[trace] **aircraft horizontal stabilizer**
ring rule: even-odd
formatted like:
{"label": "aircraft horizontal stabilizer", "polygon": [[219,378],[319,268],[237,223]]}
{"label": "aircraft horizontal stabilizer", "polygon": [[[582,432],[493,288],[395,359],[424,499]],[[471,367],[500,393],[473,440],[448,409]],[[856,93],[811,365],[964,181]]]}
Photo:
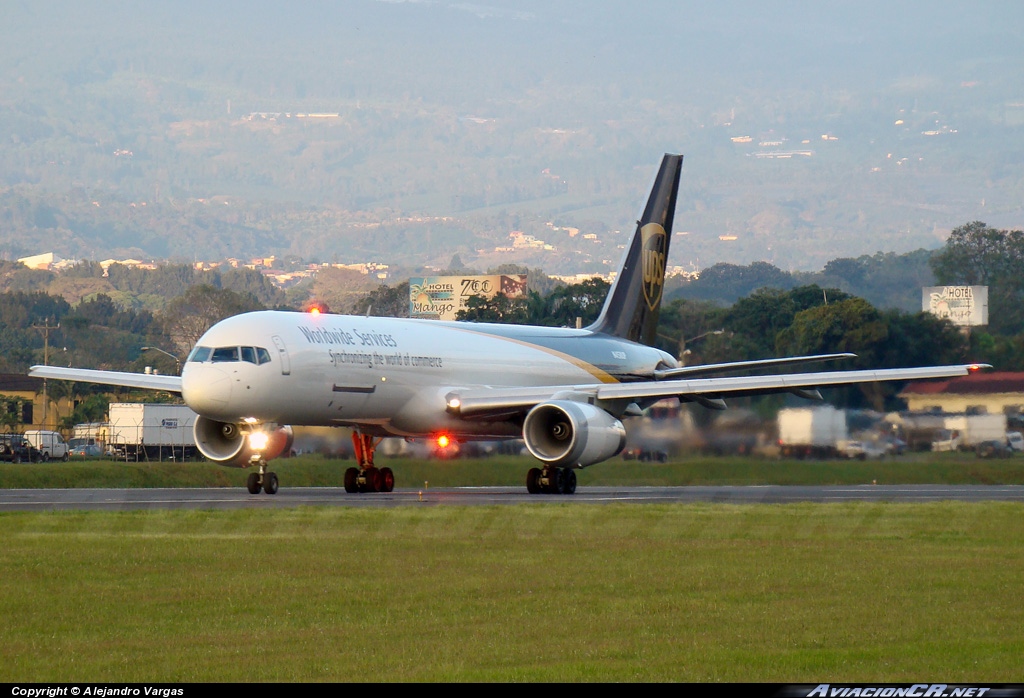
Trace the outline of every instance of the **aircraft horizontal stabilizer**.
{"label": "aircraft horizontal stabilizer", "polygon": [[182,387],[181,376],[154,374],[145,374],[87,369],[69,368],[36,365],[30,368],[29,375],[34,377],[101,384],[144,389],[160,390],[175,393],[181,393]]}
{"label": "aircraft horizontal stabilizer", "polygon": [[686,377],[745,370],[820,362],[857,357],[852,353],[838,353],[832,354],[790,357],[711,364],[706,364],[659,370],[655,371],[654,375],[657,380],[671,380]]}

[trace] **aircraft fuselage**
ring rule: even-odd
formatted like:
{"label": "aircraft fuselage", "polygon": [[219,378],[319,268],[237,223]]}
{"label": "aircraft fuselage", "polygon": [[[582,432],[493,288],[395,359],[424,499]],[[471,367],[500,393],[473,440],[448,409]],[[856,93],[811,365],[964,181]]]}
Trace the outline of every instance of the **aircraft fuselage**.
{"label": "aircraft fuselage", "polygon": [[447,412],[446,395],[458,389],[606,383],[650,379],[655,369],[677,365],[669,354],[647,346],[587,330],[285,312],[265,311],[239,315],[218,323],[202,337],[182,371],[182,396],[192,409],[205,417],[226,422],[252,421],[285,424],[353,426],[382,435],[421,437],[443,432],[465,437],[519,437],[521,425],[501,420],[467,421]]}

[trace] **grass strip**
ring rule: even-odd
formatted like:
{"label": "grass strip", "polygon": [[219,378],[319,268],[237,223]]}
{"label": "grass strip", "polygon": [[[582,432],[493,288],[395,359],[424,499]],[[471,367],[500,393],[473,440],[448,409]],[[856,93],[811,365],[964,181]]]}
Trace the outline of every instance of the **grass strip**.
{"label": "grass strip", "polygon": [[[1024,458],[988,460],[969,454],[915,454],[877,461],[808,461],[742,457],[691,457],[660,464],[615,459],[578,471],[579,485],[771,485],[940,484],[1024,484]],[[65,463],[0,463],[0,488],[243,487],[250,470],[217,466],[211,463],[128,463],[105,460],[89,460]],[[531,457],[500,457],[446,460],[422,460],[407,458],[381,459],[380,466],[387,465],[395,471],[398,487],[493,486],[525,486],[526,471],[537,464]],[[279,474],[282,487],[309,486],[343,486],[344,471],[355,463],[312,455],[273,461],[272,469]]]}
{"label": "grass strip", "polygon": [[4,681],[777,681],[785,682],[922,681],[1020,682],[1024,647],[1024,534],[1019,503],[944,503],[919,504],[871,503],[734,506],[717,504],[487,507],[309,508],[286,510],[0,513],[0,660]]}

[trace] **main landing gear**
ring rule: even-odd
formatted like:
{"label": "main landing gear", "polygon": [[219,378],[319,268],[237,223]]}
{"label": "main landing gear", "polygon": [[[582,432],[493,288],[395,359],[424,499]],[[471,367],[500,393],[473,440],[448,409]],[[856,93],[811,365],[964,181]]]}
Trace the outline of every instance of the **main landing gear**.
{"label": "main landing gear", "polygon": [[273,495],[278,492],[279,484],[276,473],[266,471],[267,463],[261,458],[258,463],[259,471],[250,473],[247,480],[247,488],[250,494],[257,494],[262,490],[269,495]]}
{"label": "main landing gear", "polygon": [[362,492],[391,492],[394,487],[394,475],[391,469],[387,467],[379,469],[375,467],[373,462],[375,450],[380,440],[374,441],[372,436],[354,431],[352,436],[356,459],[360,467],[351,467],[346,470],[344,481],[345,490],[349,493]]}
{"label": "main landing gear", "polygon": [[577,481],[575,470],[571,468],[546,467],[542,469],[534,467],[529,470],[527,476],[527,491],[532,494],[575,494]]}

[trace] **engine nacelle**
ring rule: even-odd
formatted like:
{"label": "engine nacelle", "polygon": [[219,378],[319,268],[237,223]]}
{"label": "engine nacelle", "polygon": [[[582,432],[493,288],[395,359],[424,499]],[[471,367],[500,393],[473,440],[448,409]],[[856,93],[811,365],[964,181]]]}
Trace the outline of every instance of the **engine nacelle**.
{"label": "engine nacelle", "polygon": [[250,464],[251,457],[256,452],[249,443],[250,435],[257,433],[266,433],[266,445],[258,451],[266,461],[275,458],[290,451],[293,441],[293,433],[290,425],[263,432],[257,427],[252,427],[231,422],[221,422],[200,416],[195,420],[193,431],[197,449],[208,459],[224,466],[244,467]]}
{"label": "engine nacelle", "polygon": [[265,460],[269,460],[284,456],[289,456],[294,442],[294,434],[291,426],[286,425],[269,432],[269,437],[267,445],[262,452]]}
{"label": "engine nacelle", "polygon": [[603,410],[590,404],[560,400],[555,400],[535,406],[526,416],[523,428],[523,436],[526,447],[534,457],[555,467],[572,466],[587,466],[610,458],[622,450],[626,441],[626,432],[621,422]]}

